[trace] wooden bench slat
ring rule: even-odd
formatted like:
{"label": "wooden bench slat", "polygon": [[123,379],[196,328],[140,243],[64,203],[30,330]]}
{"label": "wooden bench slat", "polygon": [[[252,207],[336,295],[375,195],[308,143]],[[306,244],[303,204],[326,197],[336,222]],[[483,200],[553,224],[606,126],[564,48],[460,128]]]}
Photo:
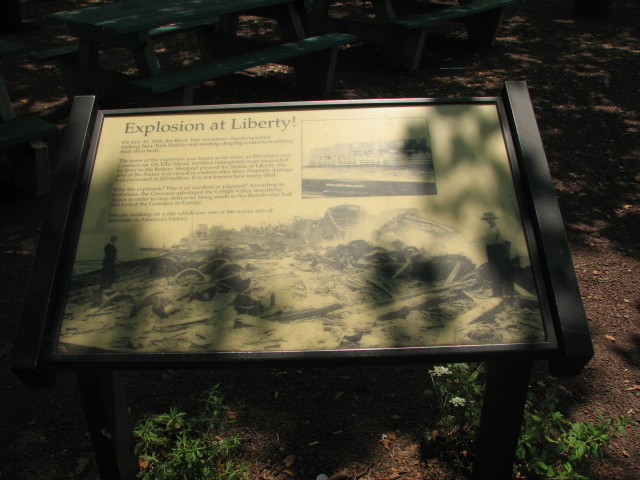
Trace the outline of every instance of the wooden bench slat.
{"label": "wooden bench slat", "polygon": [[50,49],[32,52],[30,55],[31,59],[39,61],[44,61],[67,58],[71,58],[76,56],[80,46],[76,43],[67,45]]}
{"label": "wooden bench slat", "polygon": [[3,60],[19,56],[28,52],[28,48],[25,46],[4,40],[0,40],[0,60]]}
{"label": "wooden bench slat", "polygon": [[27,117],[15,119],[7,122],[0,123],[0,148],[3,148],[29,142],[27,141],[38,140],[50,136],[57,132],[57,126],[37,117]]}
{"label": "wooden bench slat", "polygon": [[487,1],[483,1],[466,4],[447,7],[427,13],[409,16],[388,21],[388,25],[409,29],[413,29],[448,21],[454,20],[475,14],[506,7],[519,2],[521,0],[491,0]]}
{"label": "wooden bench slat", "polygon": [[257,51],[230,57],[203,64],[195,65],[181,70],[163,73],[136,81],[134,85],[149,93],[154,94],[167,92],[257,66],[272,62],[276,63],[282,60],[315,52],[357,41],[357,37],[349,34],[332,33],[320,36],[307,38],[296,42],[291,42]]}

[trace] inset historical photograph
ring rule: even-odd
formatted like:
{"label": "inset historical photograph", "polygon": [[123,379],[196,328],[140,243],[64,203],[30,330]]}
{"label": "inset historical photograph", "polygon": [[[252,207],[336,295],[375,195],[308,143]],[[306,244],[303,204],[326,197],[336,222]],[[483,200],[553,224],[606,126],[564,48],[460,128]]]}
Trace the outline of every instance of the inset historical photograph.
{"label": "inset historical photograph", "polygon": [[[303,141],[302,198],[424,195],[436,195],[435,174],[426,119],[375,119],[338,120],[304,122]],[[315,145],[321,139],[321,144]]]}

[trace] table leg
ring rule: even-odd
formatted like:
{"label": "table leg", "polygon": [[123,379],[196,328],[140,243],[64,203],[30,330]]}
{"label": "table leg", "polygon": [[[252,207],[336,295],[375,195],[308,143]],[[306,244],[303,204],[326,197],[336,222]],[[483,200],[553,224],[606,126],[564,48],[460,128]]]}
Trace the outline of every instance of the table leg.
{"label": "table leg", "polygon": [[396,11],[398,7],[394,5],[391,0],[374,0],[373,5],[377,24],[386,24],[387,21],[397,19],[397,13]]}
{"label": "table leg", "polygon": [[238,52],[234,51],[236,47],[236,40],[240,14],[235,13],[222,15],[214,28],[202,28],[197,30],[196,35],[203,61],[208,62],[231,55]]}
{"label": "table leg", "polygon": [[299,86],[315,95],[323,97],[332,91],[338,52],[338,46],[317,52],[298,58],[295,64],[295,71]]}
{"label": "table leg", "polygon": [[329,10],[331,2],[330,0],[313,0],[311,4],[301,16],[304,30],[307,35],[312,36],[323,34],[328,32],[328,24]]}
{"label": "table leg", "polygon": [[493,46],[495,43],[498,30],[501,24],[505,9],[501,8],[480,13],[469,18],[465,23],[470,41],[488,46]]}
{"label": "table leg", "polygon": [[87,84],[82,78],[80,63],[77,58],[58,58],[55,62],[60,71],[63,81],[65,92],[69,100],[73,100],[74,96],[82,95],[87,93],[87,89],[82,86]]}
{"label": "table leg", "polygon": [[376,23],[377,36],[384,50],[386,56],[390,65],[396,67],[408,63],[404,58],[406,56],[407,44],[411,47],[417,41],[413,38],[409,38],[405,35],[400,35],[389,28],[388,22],[397,18],[396,6],[389,0],[374,0],[373,4]]}
{"label": "table leg", "polygon": [[407,70],[416,70],[420,63],[424,49],[427,35],[427,28],[425,27],[406,31],[392,30],[387,31],[385,45],[385,51],[389,65],[395,68],[401,68]]}
{"label": "table leg", "polygon": [[133,56],[140,75],[143,77],[147,77],[156,74],[160,73],[160,67],[158,59],[153,48],[151,39],[149,34],[147,33],[142,44],[132,50]]}
{"label": "table leg", "polygon": [[295,41],[305,38],[305,32],[301,18],[293,1],[274,7],[273,13],[273,17],[277,20],[281,30],[284,41]]}
{"label": "table leg", "polygon": [[77,83],[78,93],[83,93],[91,91],[91,70],[95,70],[99,68],[99,54],[100,48],[98,43],[88,40],[80,39],[79,43],[78,58],[78,62]]}
{"label": "table leg", "polygon": [[12,104],[11,100],[9,96],[3,76],[0,73],[0,120],[3,122],[15,119],[16,117]]}

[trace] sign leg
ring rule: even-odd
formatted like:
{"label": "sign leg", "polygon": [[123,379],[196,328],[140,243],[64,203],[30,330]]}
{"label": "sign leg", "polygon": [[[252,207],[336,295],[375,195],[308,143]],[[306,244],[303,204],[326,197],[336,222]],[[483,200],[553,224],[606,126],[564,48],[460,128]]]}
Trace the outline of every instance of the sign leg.
{"label": "sign leg", "polygon": [[99,471],[101,479],[120,480],[129,480],[135,478],[137,470],[136,460],[133,451],[133,441],[132,426],[127,407],[121,374],[118,372],[108,371],[78,370],[76,374]]}
{"label": "sign leg", "polygon": [[531,361],[515,361],[506,359],[501,361],[494,361],[487,364],[488,369],[474,466],[474,472],[473,479],[478,480],[513,480],[513,467],[517,445],[521,427],[530,378],[532,365]]}

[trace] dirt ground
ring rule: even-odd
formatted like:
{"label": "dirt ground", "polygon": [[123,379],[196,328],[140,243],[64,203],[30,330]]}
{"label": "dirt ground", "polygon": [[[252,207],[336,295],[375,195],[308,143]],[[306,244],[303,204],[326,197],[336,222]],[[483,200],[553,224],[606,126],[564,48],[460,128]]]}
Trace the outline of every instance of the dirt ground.
{"label": "dirt ground", "polygon": [[[497,96],[505,80],[525,80],[529,87],[557,193],[597,354],[577,378],[552,378],[545,363],[536,364],[532,385],[554,389],[563,401],[565,414],[572,420],[593,420],[598,412],[612,416],[625,415],[636,420],[626,437],[614,436],[603,461],[588,459],[583,473],[593,480],[635,480],[640,477],[640,372],[640,186],[640,98],[636,89],[640,72],[640,4],[634,0],[617,0],[614,14],[607,18],[578,18],[572,12],[572,0],[524,0],[509,9],[494,48],[470,46],[456,27],[439,29],[429,40],[421,68],[412,73],[387,69],[378,50],[359,43],[340,52],[333,99]],[[366,479],[456,479],[446,464],[430,462],[417,449],[423,432],[434,428],[436,409],[423,392],[428,385],[427,365],[346,367],[233,370],[125,372],[125,379],[132,417],[163,411],[170,405],[192,406],[196,394],[213,383],[220,383],[243,439],[242,458],[251,465],[251,479],[314,479],[320,474]],[[20,192],[4,177],[0,190],[0,472],[1,480],[94,479],[98,476],[73,373],[60,372],[52,389],[30,390],[18,381],[9,368],[14,332],[22,311],[27,282],[47,204],[47,195],[37,198]],[[38,115],[58,125],[62,134],[69,110],[58,70],[52,66],[40,66],[25,60],[4,62],[2,66],[18,115]],[[262,67],[197,90],[196,103],[206,104],[307,100],[312,98],[292,86],[292,75],[282,67]],[[47,22],[44,15],[84,4],[75,0],[21,1],[24,29],[1,37],[36,48],[70,42],[62,27]],[[165,43],[161,54],[178,61],[190,59],[176,44]],[[104,104],[109,107],[121,106],[112,99]]]}

